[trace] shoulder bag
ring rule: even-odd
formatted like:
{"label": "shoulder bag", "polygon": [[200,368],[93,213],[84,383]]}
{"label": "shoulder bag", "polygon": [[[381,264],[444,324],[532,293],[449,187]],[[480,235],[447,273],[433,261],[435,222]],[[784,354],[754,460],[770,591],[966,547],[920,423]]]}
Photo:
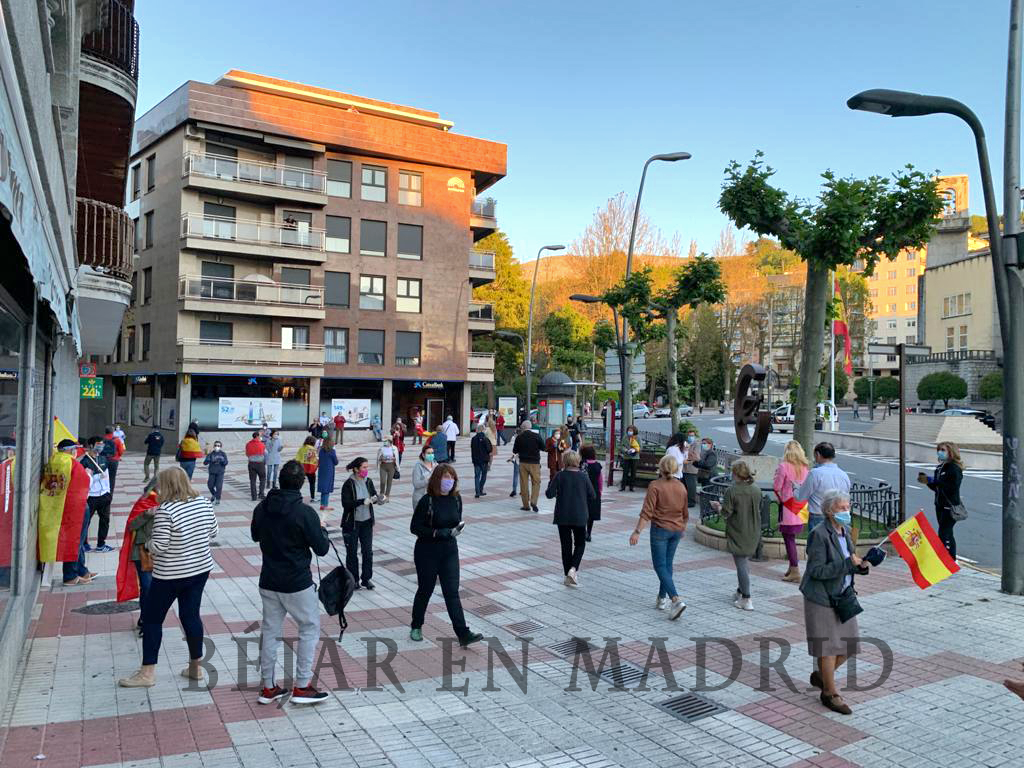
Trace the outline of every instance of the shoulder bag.
{"label": "shoulder bag", "polygon": [[[852,577],[851,582],[842,592],[835,596],[829,596],[830,604],[842,625],[852,618],[863,612],[856,593]],[[826,562],[831,562],[831,547],[827,545],[826,552]],[[855,546],[851,541],[851,552]]]}
{"label": "shoulder bag", "polygon": [[968,518],[968,511],[962,503],[956,504],[952,504],[942,489],[937,486],[937,482],[938,478],[936,478],[936,488],[945,500],[949,508],[952,519],[957,522],[965,520]]}

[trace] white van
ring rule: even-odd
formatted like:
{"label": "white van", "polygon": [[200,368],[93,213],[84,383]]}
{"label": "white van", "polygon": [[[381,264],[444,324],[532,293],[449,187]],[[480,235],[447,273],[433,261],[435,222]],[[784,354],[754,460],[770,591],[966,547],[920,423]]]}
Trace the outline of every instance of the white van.
{"label": "white van", "polygon": [[[795,421],[795,406],[791,404],[786,404],[772,411],[772,419],[773,431],[782,432],[791,432]],[[815,423],[815,429],[821,430],[825,422],[838,418],[838,413],[834,404],[827,402],[818,402]]]}

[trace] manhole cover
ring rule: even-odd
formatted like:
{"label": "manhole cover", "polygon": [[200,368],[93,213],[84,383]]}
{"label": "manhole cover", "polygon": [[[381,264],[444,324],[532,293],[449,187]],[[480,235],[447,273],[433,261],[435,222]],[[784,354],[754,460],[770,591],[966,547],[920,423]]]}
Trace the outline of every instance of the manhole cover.
{"label": "manhole cover", "polygon": [[579,652],[591,651],[595,648],[588,641],[575,637],[569,639],[550,646],[550,650],[563,657],[574,657]]}
{"label": "manhole cover", "polygon": [[611,682],[615,688],[627,688],[640,682],[643,677],[643,671],[639,668],[630,664],[625,663],[621,663],[603,670],[601,673],[601,677]]}
{"label": "manhole cover", "polygon": [[89,615],[103,615],[120,613],[134,611],[139,609],[139,605],[138,601],[128,601],[124,602],[108,601],[106,602],[95,603],[72,609],[73,612]]}
{"label": "manhole cover", "polygon": [[503,606],[494,603],[487,603],[476,608],[469,609],[479,616],[489,616],[505,610]]}
{"label": "manhole cover", "polygon": [[534,620],[525,620],[508,625],[507,629],[517,636],[522,636],[540,629],[544,628],[544,625]]}
{"label": "manhole cover", "polygon": [[693,693],[688,693],[660,703],[655,705],[683,722],[693,722],[726,711],[726,707]]}

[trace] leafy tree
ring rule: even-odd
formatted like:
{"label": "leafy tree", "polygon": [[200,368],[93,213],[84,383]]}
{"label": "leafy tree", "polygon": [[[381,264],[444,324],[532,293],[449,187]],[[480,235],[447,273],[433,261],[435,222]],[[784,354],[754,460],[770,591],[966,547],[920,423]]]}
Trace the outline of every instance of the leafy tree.
{"label": "leafy tree", "polygon": [[602,353],[609,349],[614,348],[616,343],[615,334],[615,329],[611,323],[606,320],[600,320],[594,324],[592,339],[593,344]]}
{"label": "leafy tree", "polygon": [[549,367],[556,369],[568,369],[575,375],[582,369],[589,369],[594,362],[593,343],[593,324],[572,306],[565,306],[549,314],[545,319],[542,326],[544,335],[549,347]]}
{"label": "leafy tree", "polygon": [[681,328],[681,335],[683,346],[684,380],[691,380],[693,384],[694,405],[723,396],[722,385],[725,377],[722,370],[724,342],[718,318],[710,306],[700,305],[686,316]]}
{"label": "leafy tree", "polygon": [[948,371],[940,371],[925,375],[917,385],[917,394],[920,399],[929,401],[934,406],[935,400],[942,400],[945,408],[949,407],[948,403],[950,399],[961,399],[967,396],[967,385],[964,379]]}
{"label": "leafy tree", "polygon": [[513,255],[513,250],[505,233],[501,231],[496,231],[481,240],[474,248],[478,251],[494,251],[495,257],[496,279],[489,284],[473,288],[474,299],[494,303],[496,327],[504,329],[523,330],[527,328],[528,318],[530,287]]}
{"label": "leafy tree", "polygon": [[984,400],[1000,400],[1003,396],[1003,376],[1001,372],[993,372],[986,375],[980,379],[978,393],[979,397]]}
{"label": "leafy tree", "polygon": [[909,166],[887,179],[875,175],[867,179],[840,178],[830,171],[823,172],[823,186],[816,202],[801,201],[769,183],[775,171],[765,164],[759,151],[745,169],[733,161],[727,168],[718,207],[738,226],[777,238],[782,247],[796,252],[807,264],[800,372],[803,382],[813,381],[816,386],[799,388],[794,435],[809,453],[812,449],[815,400],[826,327],[826,306],[831,290],[830,271],[863,259],[869,276],[881,258],[894,259],[903,249],[924,247],[932,233],[934,221],[944,207],[935,180]]}
{"label": "leafy tree", "polygon": [[876,396],[883,402],[890,402],[899,398],[900,390],[900,381],[898,377],[888,376],[890,377],[881,377],[875,381],[875,388]]}
{"label": "leafy tree", "polygon": [[791,250],[783,248],[776,239],[765,237],[761,237],[746,246],[747,252],[755,258],[757,265],[758,272],[763,275],[782,275],[797,269],[801,262],[799,255]]}

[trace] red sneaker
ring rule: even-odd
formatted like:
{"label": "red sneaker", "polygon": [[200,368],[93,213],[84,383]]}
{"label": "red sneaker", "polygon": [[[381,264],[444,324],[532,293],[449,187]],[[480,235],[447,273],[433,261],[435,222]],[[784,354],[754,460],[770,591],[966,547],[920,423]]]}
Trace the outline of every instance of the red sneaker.
{"label": "red sneaker", "polygon": [[315,689],[311,684],[303,688],[294,687],[292,693],[291,702],[297,704],[314,704],[322,702],[328,698],[328,693]]}
{"label": "red sneaker", "polygon": [[276,685],[271,688],[263,687],[258,698],[258,703],[265,705],[273,703],[275,701],[280,699],[288,694],[288,691]]}

